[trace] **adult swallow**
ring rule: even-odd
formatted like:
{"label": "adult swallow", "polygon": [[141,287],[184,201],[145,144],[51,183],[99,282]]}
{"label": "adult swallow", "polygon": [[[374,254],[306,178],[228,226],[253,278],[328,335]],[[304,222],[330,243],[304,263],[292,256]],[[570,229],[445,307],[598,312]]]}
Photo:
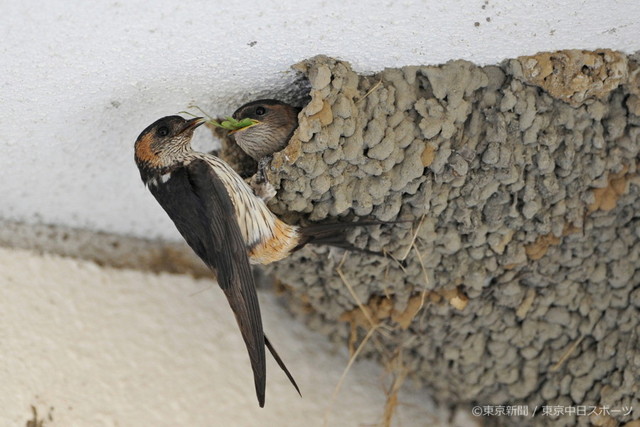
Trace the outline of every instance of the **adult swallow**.
{"label": "adult swallow", "polygon": [[226,163],[214,155],[194,151],[190,143],[195,129],[206,121],[202,118],[186,119],[179,116],[169,116],[158,120],[142,131],[135,143],[135,160],[144,183],[172,220],[180,233],[192,249],[216,275],[218,283],[224,292],[234,313],[250,358],[259,406],[264,406],[266,377],[265,356],[265,345],[300,394],[298,386],[278,354],[264,334],[254,280],[250,263],[268,264],[280,260],[309,243],[328,244],[339,247],[352,248],[345,238],[345,231],[353,226],[381,224],[380,222],[340,224],[325,224],[303,227],[288,225],[277,218],[267,207],[263,199],[255,195],[246,182]]}
{"label": "adult swallow", "polygon": [[237,143],[249,156],[258,161],[284,148],[293,134],[298,125],[297,117],[300,109],[280,101],[271,99],[261,99],[246,104],[237,109],[233,114],[233,118],[239,121],[249,118],[256,121],[255,124],[233,131],[233,135]]}

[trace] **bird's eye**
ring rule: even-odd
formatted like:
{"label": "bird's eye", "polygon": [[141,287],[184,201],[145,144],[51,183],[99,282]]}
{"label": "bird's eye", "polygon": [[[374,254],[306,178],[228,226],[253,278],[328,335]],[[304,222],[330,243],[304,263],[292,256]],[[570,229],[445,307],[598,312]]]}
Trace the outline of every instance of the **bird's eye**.
{"label": "bird's eye", "polygon": [[165,126],[161,126],[163,127],[158,128],[157,133],[160,137],[164,137],[168,135],[169,133],[169,128]]}
{"label": "bird's eye", "polygon": [[260,116],[265,114],[266,113],[266,109],[264,107],[260,106],[256,108],[255,113],[256,115]]}

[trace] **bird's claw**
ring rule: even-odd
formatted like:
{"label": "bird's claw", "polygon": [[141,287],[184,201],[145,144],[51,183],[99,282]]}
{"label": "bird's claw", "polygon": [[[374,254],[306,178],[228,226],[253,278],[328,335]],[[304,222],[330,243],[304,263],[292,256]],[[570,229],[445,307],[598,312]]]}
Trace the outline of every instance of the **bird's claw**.
{"label": "bird's claw", "polygon": [[266,181],[266,171],[270,165],[271,161],[273,160],[273,156],[269,155],[268,156],[262,157],[258,162],[258,166],[256,175],[258,175],[260,179]]}
{"label": "bird's claw", "polygon": [[264,201],[267,202],[274,197],[277,193],[273,185],[267,180],[265,171],[269,166],[273,156],[267,156],[262,158],[258,162],[258,167],[256,172],[248,181],[249,186],[251,187],[255,195],[259,197]]}
{"label": "bird's claw", "polygon": [[259,197],[265,202],[267,202],[273,198],[277,193],[273,185],[264,179],[264,175],[261,180],[257,178],[257,174],[251,178],[249,183],[254,192],[255,195]]}

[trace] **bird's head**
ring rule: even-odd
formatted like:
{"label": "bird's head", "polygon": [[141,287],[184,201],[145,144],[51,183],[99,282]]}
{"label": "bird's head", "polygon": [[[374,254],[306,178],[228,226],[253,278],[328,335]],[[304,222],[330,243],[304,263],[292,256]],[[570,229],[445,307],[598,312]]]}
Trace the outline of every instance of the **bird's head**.
{"label": "bird's head", "polygon": [[183,154],[191,150],[190,144],[195,128],[205,123],[205,119],[201,118],[185,119],[179,116],[167,116],[158,120],[146,128],[142,132],[138,137],[135,144],[135,159],[139,168],[152,169],[157,169],[159,170],[170,167],[181,161]]}
{"label": "bird's head", "polygon": [[245,104],[233,113],[233,118],[239,121],[249,118],[256,121],[256,123],[232,132],[236,141],[244,151],[256,160],[280,150],[284,148],[298,124],[297,115],[300,109],[280,101],[269,99],[262,99]]}

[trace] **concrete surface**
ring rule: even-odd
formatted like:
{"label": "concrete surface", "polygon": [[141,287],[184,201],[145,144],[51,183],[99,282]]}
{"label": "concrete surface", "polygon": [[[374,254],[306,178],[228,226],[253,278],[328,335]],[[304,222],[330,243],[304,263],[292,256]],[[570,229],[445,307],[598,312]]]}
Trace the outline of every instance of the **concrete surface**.
{"label": "concrete surface", "polygon": [[[184,275],[155,274],[99,267],[91,262],[0,248],[0,345],[2,356],[0,369],[0,426],[27,426],[34,418],[31,407],[35,407],[41,426],[191,426],[352,426],[378,423],[382,418],[389,377],[373,362],[357,362],[350,371],[340,393],[332,404],[332,394],[349,359],[344,347],[332,345],[322,336],[295,322],[272,294],[260,293],[265,329],[301,387],[303,398],[299,397],[272,359],[268,361],[266,406],[262,409],[257,406],[248,358],[231,312],[221,291],[208,279],[196,280]],[[428,396],[423,392],[412,391],[400,395],[394,424],[408,427],[437,423],[439,414],[433,410]]]}

